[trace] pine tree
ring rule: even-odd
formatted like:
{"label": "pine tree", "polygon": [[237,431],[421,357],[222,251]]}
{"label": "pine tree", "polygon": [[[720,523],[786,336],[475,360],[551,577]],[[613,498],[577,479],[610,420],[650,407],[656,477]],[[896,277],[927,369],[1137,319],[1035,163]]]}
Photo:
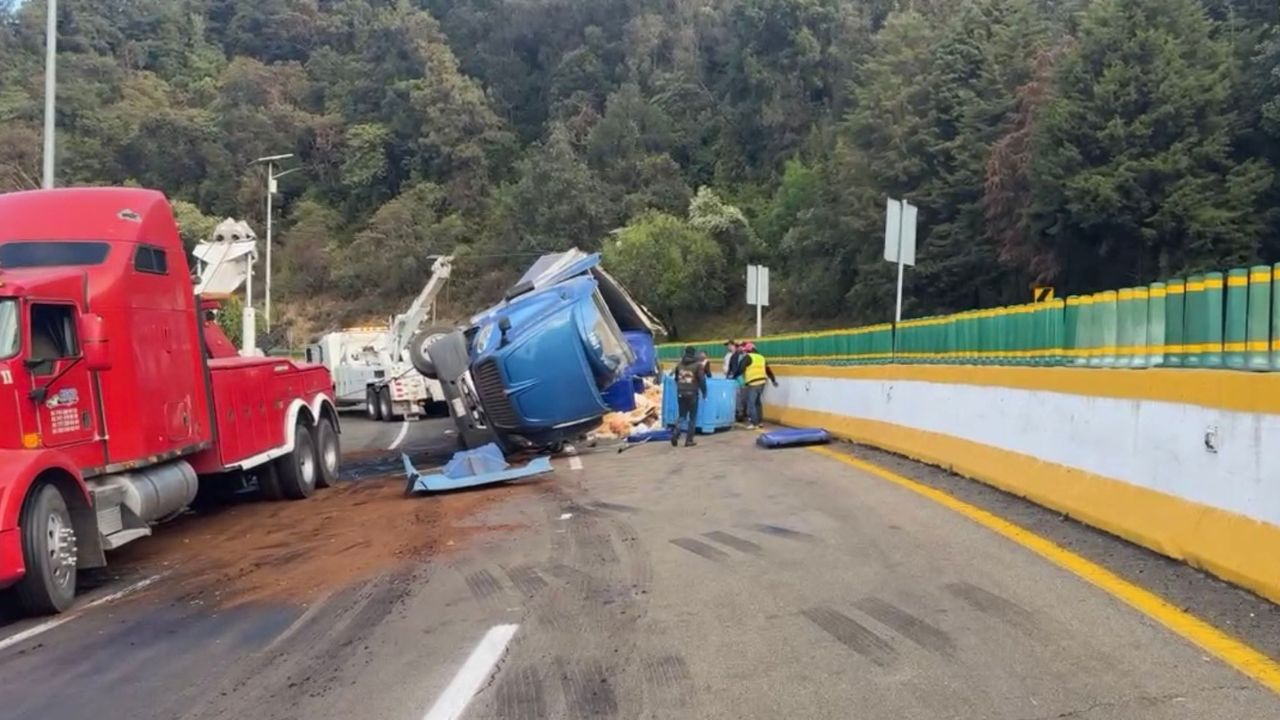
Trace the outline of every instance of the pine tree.
{"label": "pine tree", "polygon": [[1270,179],[1268,168],[1260,161],[1234,162],[1230,146],[1237,128],[1230,102],[1234,69],[1228,43],[1213,36],[1211,23],[1196,0],[1096,0],[1082,17],[1078,43],[1058,67],[1058,93],[1046,108],[1033,140],[1032,174],[1036,206],[1036,231],[1043,233],[1054,254],[1058,278],[1069,290],[1088,290],[1156,280],[1160,277],[1248,262],[1254,256],[1261,228],[1256,213],[1259,195]]}

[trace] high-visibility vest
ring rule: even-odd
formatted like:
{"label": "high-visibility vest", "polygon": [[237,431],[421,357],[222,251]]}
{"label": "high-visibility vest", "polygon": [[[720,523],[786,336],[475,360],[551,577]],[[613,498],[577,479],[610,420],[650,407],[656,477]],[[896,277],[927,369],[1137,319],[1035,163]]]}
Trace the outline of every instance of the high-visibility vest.
{"label": "high-visibility vest", "polygon": [[767,381],[766,365],[766,361],[764,357],[757,353],[749,353],[750,363],[746,368],[744,373],[745,383],[747,386],[762,384]]}

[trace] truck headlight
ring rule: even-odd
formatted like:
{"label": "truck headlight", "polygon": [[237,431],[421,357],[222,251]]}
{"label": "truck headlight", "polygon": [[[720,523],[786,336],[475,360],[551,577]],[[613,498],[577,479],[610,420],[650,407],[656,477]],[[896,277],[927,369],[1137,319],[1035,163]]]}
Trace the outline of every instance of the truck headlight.
{"label": "truck headlight", "polygon": [[488,350],[493,343],[494,338],[497,332],[497,325],[494,323],[489,323],[478,332],[475,341],[475,354],[482,354]]}

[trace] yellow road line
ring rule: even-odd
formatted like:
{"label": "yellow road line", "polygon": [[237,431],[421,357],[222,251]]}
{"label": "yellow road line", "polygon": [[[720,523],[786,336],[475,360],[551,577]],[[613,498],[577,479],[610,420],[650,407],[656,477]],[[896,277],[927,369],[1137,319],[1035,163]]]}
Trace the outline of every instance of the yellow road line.
{"label": "yellow road line", "polygon": [[869,462],[828,448],[816,447],[812,451],[891,482],[937,503],[1016,543],[1105,591],[1226,663],[1275,693],[1280,694],[1280,663],[1201,619],[1181,610],[1158,595],[1128,581],[1103,567],[1028,530],[944,492],[912,480]]}

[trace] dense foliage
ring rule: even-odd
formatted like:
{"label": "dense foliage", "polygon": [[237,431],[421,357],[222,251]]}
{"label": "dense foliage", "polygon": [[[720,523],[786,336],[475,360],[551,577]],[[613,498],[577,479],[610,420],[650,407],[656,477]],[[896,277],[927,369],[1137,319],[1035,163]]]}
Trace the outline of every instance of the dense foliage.
{"label": "dense foliage", "polygon": [[[881,260],[884,199],[906,196],[921,208],[919,265],[908,273],[908,313],[918,314],[1024,300],[1030,283],[1054,283],[1062,294],[1132,284],[1207,268],[1280,257],[1280,3],[1252,0],[60,0],[59,183],[134,183],[163,189],[177,200],[185,238],[193,242],[218,216],[235,215],[263,225],[263,171],[254,158],[291,151],[300,170],[280,180],[278,292],[305,308],[331,304],[349,315],[387,307],[417,290],[435,252],[460,254],[452,299],[469,308],[493,296],[532,255],[561,248],[605,249],[615,272],[672,324],[740,311],[745,263],[764,262],[774,268],[774,300],[791,318],[852,323],[886,319],[892,302],[893,269]],[[44,2],[0,0],[0,190],[34,187],[39,179]]]}

